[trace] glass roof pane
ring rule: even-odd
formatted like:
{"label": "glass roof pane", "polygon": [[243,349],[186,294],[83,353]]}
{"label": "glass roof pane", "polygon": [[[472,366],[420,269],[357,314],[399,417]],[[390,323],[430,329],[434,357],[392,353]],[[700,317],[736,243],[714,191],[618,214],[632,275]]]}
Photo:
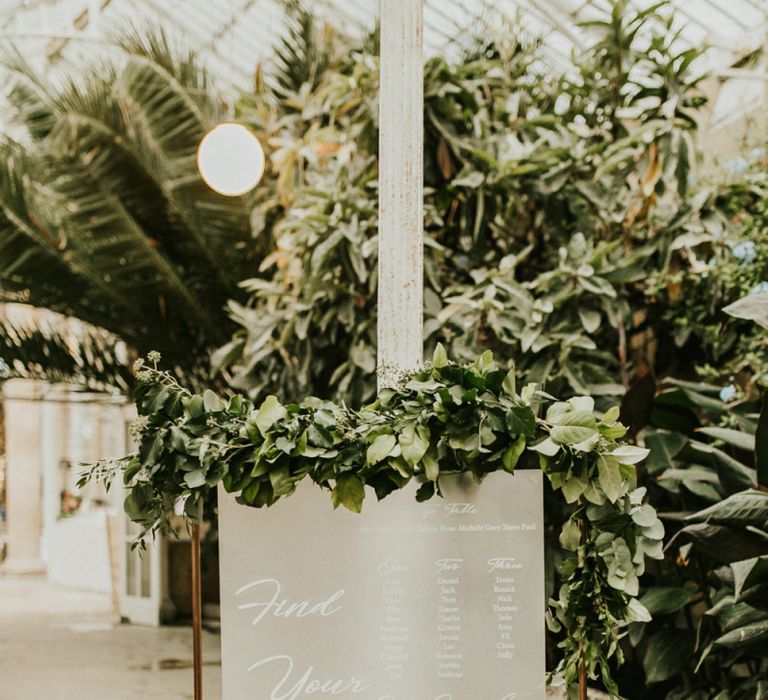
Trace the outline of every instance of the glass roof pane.
{"label": "glass roof pane", "polygon": [[[248,88],[257,63],[270,55],[269,48],[283,28],[282,0],[0,0],[0,42],[13,40],[32,62],[43,66],[48,57],[63,47],[67,56],[87,55],[92,49],[88,42],[106,42],[107,30],[122,20],[159,24],[198,52],[225,87]],[[497,26],[496,12],[511,21],[518,19],[531,35],[542,38],[555,68],[567,70],[571,53],[588,44],[592,33],[578,24],[593,19],[612,5],[609,0],[425,0],[425,43],[428,53],[454,52],[481,16]],[[671,6],[677,11],[675,27],[681,29],[680,48],[709,46],[700,67],[717,73],[728,68],[766,42],[768,0],[673,0]],[[379,0],[307,0],[318,14],[336,21],[348,30],[362,32],[375,26]],[[629,0],[633,7],[642,9],[654,4],[657,0]]]}

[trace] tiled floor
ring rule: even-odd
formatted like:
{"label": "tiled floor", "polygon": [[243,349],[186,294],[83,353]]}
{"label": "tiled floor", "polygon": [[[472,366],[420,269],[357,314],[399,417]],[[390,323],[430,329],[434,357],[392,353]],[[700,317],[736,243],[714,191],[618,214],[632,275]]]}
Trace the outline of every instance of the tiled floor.
{"label": "tiled floor", "polygon": [[[150,628],[116,623],[108,596],[68,590],[49,583],[39,577],[13,577],[0,575],[0,700],[183,700],[192,698],[191,627]],[[206,632],[203,637],[204,649],[204,700],[221,700],[219,636]]]}

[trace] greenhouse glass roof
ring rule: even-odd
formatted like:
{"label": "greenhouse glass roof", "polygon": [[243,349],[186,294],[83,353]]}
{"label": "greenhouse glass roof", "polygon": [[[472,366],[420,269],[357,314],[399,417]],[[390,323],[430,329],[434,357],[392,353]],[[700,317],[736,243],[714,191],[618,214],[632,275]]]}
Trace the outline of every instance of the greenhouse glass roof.
{"label": "greenhouse glass roof", "polygon": [[[250,85],[255,66],[269,54],[269,46],[282,32],[284,17],[281,0],[0,0],[0,42],[13,41],[32,62],[40,64],[61,53],[93,52],[93,45],[107,42],[108,29],[125,22],[159,24],[176,35],[200,55],[220,82],[245,89]],[[746,60],[765,44],[768,33],[768,0],[672,0],[664,11],[673,11],[681,49],[689,46],[706,47],[701,69],[722,78],[723,97],[715,107],[714,120],[727,121],[728,113],[742,112],[764,98],[768,82],[765,61],[757,65]],[[597,17],[610,6],[610,0],[425,0],[425,45],[429,54],[451,53],[468,34],[466,29],[479,21],[490,20],[498,26],[499,16],[520,22],[526,30],[543,41],[554,67],[568,71],[572,55],[590,42],[590,32],[581,24]],[[360,32],[375,26],[379,0],[313,0],[317,13]],[[631,6],[640,9],[650,6],[656,0],[630,0]]]}

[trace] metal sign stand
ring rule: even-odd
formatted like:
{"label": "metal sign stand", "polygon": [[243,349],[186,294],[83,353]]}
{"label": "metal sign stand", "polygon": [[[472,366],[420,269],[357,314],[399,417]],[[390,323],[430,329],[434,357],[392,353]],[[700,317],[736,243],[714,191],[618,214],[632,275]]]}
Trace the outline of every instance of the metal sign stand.
{"label": "metal sign stand", "polygon": [[192,605],[193,649],[194,689],[194,700],[202,700],[202,651],[201,647],[202,625],[201,567],[200,562],[200,527],[199,523],[192,523],[191,528],[191,563],[192,585]]}

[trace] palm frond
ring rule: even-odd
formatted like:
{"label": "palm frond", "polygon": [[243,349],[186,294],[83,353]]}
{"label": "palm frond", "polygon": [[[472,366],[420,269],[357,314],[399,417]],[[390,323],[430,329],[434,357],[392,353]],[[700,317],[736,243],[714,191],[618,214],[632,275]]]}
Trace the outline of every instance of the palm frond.
{"label": "palm frond", "polygon": [[272,76],[276,83],[275,92],[282,97],[297,92],[306,84],[312,91],[331,62],[332,54],[332,39],[319,28],[315,16],[303,0],[286,0],[285,5],[286,30],[275,47],[275,67]]}
{"label": "palm frond", "polygon": [[16,108],[16,119],[25,126],[30,135],[34,139],[46,138],[56,120],[50,106],[50,96],[47,86],[38,79],[30,64],[18,48],[13,45],[9,45],[0,52],[0,64],[13,73],[24,75],[27,79],[13,81],[8,96],[9,103]]}
{"label": "palm frond", "polygon": [[19,378],[45,380],[54,383],[66,383],[76,385],[90,390],[128,393],[133,383],[131,372],[125,361],[115,349],[116,339],[98,329],[81,327],[78,333],[64,333],[54,328],[42,328],[38,325],[7,320],[0,323],[0,373],[6,378]]}
{"label": "palm frond", "polygon": [[[252,271],[255,246],[250,244],[249,208],[246,200],[223,197],[206,188],[197,171],[195,149],[222,109],[222,104],[206,91],[208,76],[189,58],[174,58],[162,31],[144,37],[129,33],[120,40],[128,58],[120,67],[108,66],[89,69],[87,81],[71,79],[55,90],[22,61],[10,63],[18,82],[29,86],[52,114],[46,150],[56,157],[79,155],[96,180],[107,184],[141,225],[150,229],[151,236],[185,260],[185,278],[207,289],[212,270],[224,292],[235,293],[237,281]],[[220,309],[228,295],[214,299]],[[16,106],[23,114],[26,102]]]}
{"label": "palm frond", "polygon": [[61,255],[67,244],[60,227],[47,225],[47,216],[38,206],[39,202],[57,196],[39,183],[45,172],[44,166],[20,145],[11,141],[1,141],[0,146],[0,281],[2,285],[0,292],[5,300],[28,302],[33,295],[46,305],[60,312],[60,305],[72,302],[77,306],[80,299],[99,299],[99,310],[103,311],[110,302],[129,310],[118,296],[71,256]]}
{"label": "palm frond", "polygon": [[224,310],[228,298],[243,298],[236,283],[255,272],[260,249],[251,238],[250,203],[246,198],[225,198],[206,188],[196,168],[196,148],[205,133],[223,113],[224,102],[213,92],[207,75],[191,55],[173,50],[162,30],[143,35],[127,32],[121,37],[122,58],[85,67],[77,76],[52,80],[37,74],[19,52],[9,51],[3,58],[15,77],[11,98],[18,120],[32,135],[28,148],[7,141],[0,144],[0,300],[36,304],[99,326],[126,341],[137,354],[157,349],[182,372],[197,378],[201,367],[208,367],[208,351],[225,340],[233,326]]}
{"label": "palm frond", "polygon": [[143,37],[128,34],[121,43],[129,58],[113,86],[113,94],[121,109],[128,139],[143,156],[149,170],[155,173],[174,214],[206,257],[208,263],[232,294],[247,266],[254,264],[255,247],[250,237],[250,204],[247,197],[225,197],[214,192],[204,184],[197,170],[196,158],[198,145],[207,131],[225,115],[225,105],[206,91],[207,78],[203,69],[197,67],[192,57],[173,62],[163,34]]}

